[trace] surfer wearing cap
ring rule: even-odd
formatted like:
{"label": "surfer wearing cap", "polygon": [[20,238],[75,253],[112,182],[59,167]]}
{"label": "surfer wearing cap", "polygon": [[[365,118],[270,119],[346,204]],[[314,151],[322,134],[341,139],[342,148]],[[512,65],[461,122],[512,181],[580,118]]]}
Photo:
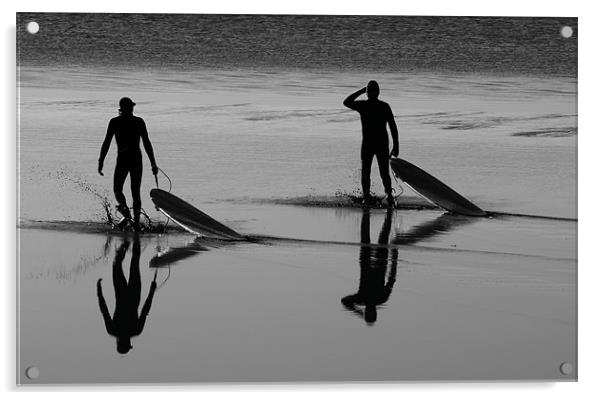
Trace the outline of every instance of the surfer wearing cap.
{"label": "surfer wearing cap", "polygon": [[102,144],[98,165],[98,173],[103,176],[103,164],[114,135],[116,140],[118,153],[113,182],[113,191],[118,203],[117,208],[127,222],[131,217],[123,192],[123,188],[127,175],[130,175],[133,208],[134,214],[134,229],[139,231],[139,225],[141,206],[140,190],[143,168],[141,151],[139,145],[141,138],[145,150],[150,160],[153,174],[157,175],[158,171],[152,145],[150,141],[144,119],[133,115],[135,103],[129,97],[122,97],[119,102],[119,116],[115,117],[110,120],[105,138]]}
{"label": "surfer wearing cap", "polygon": [[[384,186],[388,205],[394,207],[394,200],[389,172],[389,158],[399,156],[398,131],[390,105],[378,99],[380,91],[378,83],[372,79],[365,87],[348,96],[342,103],[347,107],[360,113],[362,129],[361,162],[362,160],[361,180],[364,202],[367,206],[371,203],[370,188],[370,177],[373,158],[376,156],[382,181]],[[393,140],[393,149],[389,154],[389,143],[387,129],[387,123]],[[365,92],[368,100],[356,100]]]}

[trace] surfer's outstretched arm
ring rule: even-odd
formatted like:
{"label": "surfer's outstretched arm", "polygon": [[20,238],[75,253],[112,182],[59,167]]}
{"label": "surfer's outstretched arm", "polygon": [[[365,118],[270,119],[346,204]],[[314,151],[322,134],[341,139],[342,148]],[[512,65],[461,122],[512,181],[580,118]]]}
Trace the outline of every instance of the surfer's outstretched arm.
{"label": "surfer's outstretched arm", "polygon": [[388,105],[387,105],[389,109],[387,121],[389,126],[390,131],[393,141],[393,148],[391,154],[392,156],[396,157],[400,154],[399,153],[398,130],[397,127],[392,111]]}
{"label": "surfer's outstretched arm", "polygon": [[151,163],[153,175],[157,175],[158,171],[154,154],[153,148],[149,138],[147,129],[143,120],[142,123],[142,134],[141,136],[144,148],[148,156]]}
{"label": "surfer's outstretched arm", "polygon": [[152,302],[157,285],[154,279],[151,285],[150,290],[147,298],[142,308],[138,326],[136,331],[136,335],[140,335],[143,329],[152,304]]}
{"label": "surfer's outstretched arm", "polygon": [[112,119],[109,123],[107,130],[106,135],[101,147],[101,150],[98,162],[98,170],[99,174],[105,176],[102,172],[104,161],[109,149],[114,134],[113,123]]}
{"label": "surfer's outstretched arm", "polygon": [[98,279],[97,284],[97,295],[100,309],[105,325],[107,331],[110,335],[114,335],[113,331],[112,322],[107,305],[102,292],[102,288],[101,283],[102,279]]}
{"label": "surfer's outstretched arm", "polygon": [[347,107],[354,110],[358,110],[358,104],[356,100],[359,96],[367,92],[365,87],[361,89],[348,96],[344,101],[343,104]]}

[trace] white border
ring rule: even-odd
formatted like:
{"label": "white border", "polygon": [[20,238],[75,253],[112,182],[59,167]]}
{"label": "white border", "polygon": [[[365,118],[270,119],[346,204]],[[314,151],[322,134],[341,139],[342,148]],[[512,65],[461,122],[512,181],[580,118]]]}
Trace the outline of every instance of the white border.
{"label": "white border", "polygon": [[[474,1],[383,1],[361,2],[326,0],[310,0],[287,2],[256,0],[251,2],[223,0],[216,2],[171,1],[163,2],[106,0],[93,4],[70,0],[35,1],[26,0],[19,2],[3,2],[1,16],[3,32],[1,74],[4,89],[1,109],[4,128],[2,135],[2,216],[3,226],[0,244],[4,262],[2,266],[4,286],[2,308],[5,324],[1,331],[6,356],[1,365],[2,389],[12,395],[16,391],[25,396],[39,395],[38,391],[50,391],[49,396],[60,398],[79,396],[78,391],[87,391],[86,396],[98,398],[120,392],[146,391],[149,398],[163,398],[167,392],[174,392],[178,397],[209,396],[213,398],[231,398],[240,394],[251,399],[278,398],[304,398],[308,396],[358,398],[369,396],[439,398],[443,396],[460,396],[464,399],[505,399],[516,396],[543,399],[593,398],[600,389],[597,384],[600,367],[600,305],[601,263],[595,249],[600,246],[598,239],[600,164],[596,162],[600,148],[599,109],[601,88],[599,75],[601,71],[599,37],[600,13],[586,1],[564,1],[528,2],[524,0],[507,0],[496,2]],[[16,11],[78,12],[260,13],[319,14],[474,15],[528,16],[560,16],[579,17],[579,216],[579,383],[550,383],[421,384],[280,385],[145,386],[125,387],[58,387],[38,389],[15,388],[16,246],[14,222],[16,218],[16,183],[15,50],[15,15]]]}

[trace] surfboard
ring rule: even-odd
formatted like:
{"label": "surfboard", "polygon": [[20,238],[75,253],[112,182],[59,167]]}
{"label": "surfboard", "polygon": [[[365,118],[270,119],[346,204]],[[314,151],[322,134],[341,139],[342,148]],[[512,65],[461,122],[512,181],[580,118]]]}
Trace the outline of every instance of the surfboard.
{"label": "surfboard", "polygon": [[157,209],[180,226],[192,233],[202,236],[209,236],[221,238],[241,240],[243,236],[226,226],[222,224],[190,204],[176,196],[166,191],[159,189],[151,189],[150,196]]}
{"label": "surfboard", "polygon": [[392,170],[396,177],[400,179],[416,192],[443,209],[454,213],[471,216],[486,216],[487,213],[436,178],[418,167],[405,160],[398,158],[392,158],[390,162]]}

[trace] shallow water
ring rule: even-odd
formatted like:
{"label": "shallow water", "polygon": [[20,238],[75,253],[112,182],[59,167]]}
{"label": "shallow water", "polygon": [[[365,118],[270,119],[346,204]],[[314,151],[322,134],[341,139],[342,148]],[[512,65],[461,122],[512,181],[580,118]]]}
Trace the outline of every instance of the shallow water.
{"label": "shallow water", "polygon": [[[254,221],[238,226],[283,237],[290,234],[300,239],[261,237],[257,243],[221,243],[180,234],[140,236],[141,305],[145,300],[155,273],[158,286],[142,333],[132,339],[133,348],[124,356],[117,353],[115,339],[107,333],[98,304],[95,284],[100,277],[111,316],[115,302],[112,280],[116,250],[126,241],[130,242],[121,268],[131,278],[133,236],[94,234],[21,228],[20,311],[19,369],[35,364],[41,375],[34,382],[21,375],[21,383],[184,382],[188,381],[409,380],[574,379],[575,375],[560,375],[559,366],[564,362],[576,363],[576,222],[516,218],[467,220],[431,211],[383,211],[339,210],[284,206],[263,206],[265,210],[248,209]],[[377,302],[375,322],[366,323],[366,298]],[[287,228],[263,217],[267,214],[292,222]],[[292,229],[303,215],[306,230]]]}
{"label": "shallow water", "polygon": [[[216,71],[178,74],[185,83],[164,82],[174,74],[156,72],[100,74],[96,71],[22,68],[20,72],[20,215],[22,219],[51,220],[90,220],[103,211],[94,192],[110,198],[114,148],[106,159],[104,179],[96,174],[96,162],[108,120],[115,115],[116,99],[127,94],[139,102],[135,111],[147,121],[159,165],[172,179],[174,193],[201,208],[210,203],[244,199],[277,200],[309,195],[333,196],[338,192],[351,193],[359,189],[360,122],[355,112],[343,110],[342,98],[370,77],[365,74],[320,74],[308,72],[276,72],[271,74]],[[568,78],[458,76],[382,74],[382,98],[392,105],[400,131],[401,156],[436,176],[486,210],[560,217],[576,218],[576,82]],[[146,160],[142,194],[155,186]],[[373,191],[382,194],[382,186],[375,166],[372,173]],[[142,203],[150,214],[152,208],[146,195]],[[168,181],[161,175],[160,187],[168,188]],[[231,211],[235,219],[239,218],[234,204]],[[494,91],[486,82],[498,87]]]}

